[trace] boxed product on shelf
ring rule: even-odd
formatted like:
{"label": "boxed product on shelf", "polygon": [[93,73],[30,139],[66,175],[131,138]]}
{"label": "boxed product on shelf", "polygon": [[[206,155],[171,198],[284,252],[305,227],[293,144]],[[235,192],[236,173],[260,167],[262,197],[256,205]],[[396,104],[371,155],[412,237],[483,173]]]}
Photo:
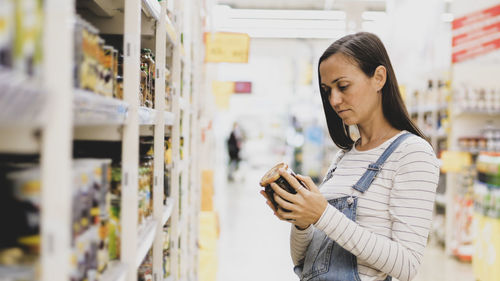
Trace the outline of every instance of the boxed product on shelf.
{"label": "boxed product on shelf", "polygon": [[39,274],[40,236],[40,214],[41,192],[40,169],[36,164],[30,163],[4,163],[0,168],[0,191],[1,213],[0,217],[5,225],[9,225],[8,229],[4,229],[0,235],[0,275],[8,280],[35,280]]}
{"label": "boxed product on shelf", "polygon": [[111,168],[111,181],[110,204],[110,216],[108,228],[108,238],[109,242],[108,246],[109,258],[111,260],[115,260],[120,258],[121,241],[120,237],[121,229],[120,221],[121,201],[121,166],[114,164]]}
{"label": "boxed product on shelf", "polygon": [[[19,0],[15,1],[11,1],[14,3],[14,29],[13,65],[17,72],[33,76],[39,76],[41,72],[42,48],[42,31],[43,21],[42,17],[43,11],[43,1],[39,0]],[[9,4],[5,3],[8,9]]]}
{"label": "boxed product on shelf", "polygon": [[0,26],[0,66],[11,67],[13,66],[13,58],[14,36],[15,36],[14,29],[15,22],[14,17],[14,0],[0,0],[0,7],[3,7],[0,10],[0,22],[3,22]]}
{"label": "boxed product on shelf", "polygon": [[144,260],[138,269],[138,281],[153,281],[153,261],[152,250],[150,250],[146,256]]}
{"label": "boxed product on shelf", "polygon": [[139,224],[142,224],[146,220],[152,216],[153,206],[153,181],[154,171],[153,166],[154,162],[153,155],[153,145],[151,141],[144,139],[141,143],[141,152],[139,172],[139,203],[138,201],[139,209],[138,207],[139,215]]}
{"label": "boxed product on shelf", "polygon": [[110,183],[110,168],[111,160],[87,159],[76,159],[73,164],[74,174],[73,182],[72,223],[72,260],[71,280],[99,280],[100,275],[105,271],[109,262],[108,244],[109,242],[108,234],[110,199],[109,193]]}
{"label": "boxed product on shelf", "polygon": [[75,27],[75,48],[74,55],[75,61],[74,63],[75,87],[93,92],[101,95],[111,97],[122,98],[118,90],[120,87],[118,79],[118,63],[119,57],[118,52],[114,47],[105,45],[104,39],[99,36],[99,31],[87,21],[77,16]]}
{"label": "boxed product on shelf", "polygon": [[164,278],[166,278],[171,274],[170,263],[171,265],[170,256],[170,232],[171,230],[170,223],[168,223],[164,226],[163,231],[163,272]]}
{"label": "boxed product on shelf", "polygon": [[454,101],[456,105],[463,110],[480,111],[500,111],[500,89],[482,88],[472,88],[464,86],[460,88],[454,90]]}
{"label": "boxed product on shelf", "polygon": [[150,108],[154,108],[154,92],[155,70],[155,66],[154,55],[150,49],[141,49],[141,70],[140,97],[141,105]]}

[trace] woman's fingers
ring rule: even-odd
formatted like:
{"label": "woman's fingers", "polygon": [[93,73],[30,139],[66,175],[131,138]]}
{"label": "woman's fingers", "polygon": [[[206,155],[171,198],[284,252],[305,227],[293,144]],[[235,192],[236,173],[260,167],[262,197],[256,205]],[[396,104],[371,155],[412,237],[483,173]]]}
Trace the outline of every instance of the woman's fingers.
{"label": "woman's fingers", "polygon": [[276,212],[276,216],[282,220],[288,221],[291,222],[295,222],[296,216],[291,212],[287,212],[283,210],[284,209],[280,207]]}
{"label": "woman's fingers", "polygon": [[296,205],[289,202],[281,198],[279,195],[275,194],[274,197],[274,199],[279,206],[284,209],[286,209],[292,211],[296,210]]}
{"label": "woman's fingers", "polygon": [[296,178],[281,168],[279,170],[280,175],[299,193],[301,193],[305,191],[305,189],[299,182]]}
{"label": "woman's fingers", "polygon": [[312,177],[307,176],[303,176],[298,174],[296,176],[298,180],[302,181],[308,188],[311,191],[315,192],[319,192],[319,190],[318,188],[311,178]]}
{"label": "woman's fingers", "polygon": [[282,198],[291,202],[293,202],[295,201],[294,194],[292,194],[286,191],[279,186],[275,183],[271,183],[271,187],[274,191],[277,194],[282,197]]}

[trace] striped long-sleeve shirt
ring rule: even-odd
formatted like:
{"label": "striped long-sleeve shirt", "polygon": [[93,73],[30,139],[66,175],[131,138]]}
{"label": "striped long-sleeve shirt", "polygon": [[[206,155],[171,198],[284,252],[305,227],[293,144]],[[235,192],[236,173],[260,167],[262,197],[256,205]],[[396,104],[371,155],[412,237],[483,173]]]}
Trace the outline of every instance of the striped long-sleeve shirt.
{"label": "striped long-sleeve shirt", "polygon": [[338,161],[333,177],[321,186],[320,190],[327,200],[354,194],[358,199],[356,222],[352,221],[329,204],[318,221],[305,230],[299,230],[292,225],[291,238],[291,255],[295,266],[303,262],[306,250],[312,238],[313,227],[323,231],[341,246],[357,257],[359,274],[362,281],[384,280],[387,274],[402,281],[410,280],[414,278],[421,262],[431,224],[435,193],[439,176],[439,165],[431,146],[420,137],[412,136],[402,142],[385,163],[368,190],[363,194],[351,188],[360,178],[369,164],[375,162],[392,141],[405,132],[401,132],[378,147],[367,151],[359,151],[354,148],[348,152],[340,151],[334,163]]}

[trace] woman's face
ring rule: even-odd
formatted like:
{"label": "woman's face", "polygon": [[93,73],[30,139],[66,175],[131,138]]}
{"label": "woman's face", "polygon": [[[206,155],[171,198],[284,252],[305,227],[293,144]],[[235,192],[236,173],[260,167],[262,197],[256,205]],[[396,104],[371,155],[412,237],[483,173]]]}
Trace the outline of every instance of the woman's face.
{"label": "woman's face", "polygon": [[382,113],[381,92],[379,93],[385,82],[385,67],[379,66],[372,77],[368,77],[359,67],[357,63],[338,52],[322,62],[319,69],[321,80],[321,86],[324,92],[329,93],[329,100],[330,104],[334,110],[346,125],[362,125],[368,121],[372,120],[378,114]]}

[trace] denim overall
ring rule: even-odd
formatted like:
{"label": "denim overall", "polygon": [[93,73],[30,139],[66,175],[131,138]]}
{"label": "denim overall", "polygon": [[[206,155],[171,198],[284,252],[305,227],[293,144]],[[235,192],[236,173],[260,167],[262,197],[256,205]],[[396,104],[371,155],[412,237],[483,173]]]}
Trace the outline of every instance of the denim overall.
{"label": "denim overall", "polygon": [[[294,270],[299,276],[301,281],[361,281],[358,272],[356,256],[344,249],[320,230],[314,229],[313,237],[307,249],[303,265],[296,266]],[[367,170],[353,187],[356,190],[363,193],[368,189],[383,164],[392,153],[411,133],[404,133],[392,142],[376,162],[369,165]],[[353,221],[356,221],[356,211],[358,198],[354,196],[347,196],[330,200],[327,202],[339,210],[347,217]],[[336,164],[328,173],[323,182],[324,183],[332,177],[336,168]],[[392,277],[388,276],[384,281],[391,281]]]}

